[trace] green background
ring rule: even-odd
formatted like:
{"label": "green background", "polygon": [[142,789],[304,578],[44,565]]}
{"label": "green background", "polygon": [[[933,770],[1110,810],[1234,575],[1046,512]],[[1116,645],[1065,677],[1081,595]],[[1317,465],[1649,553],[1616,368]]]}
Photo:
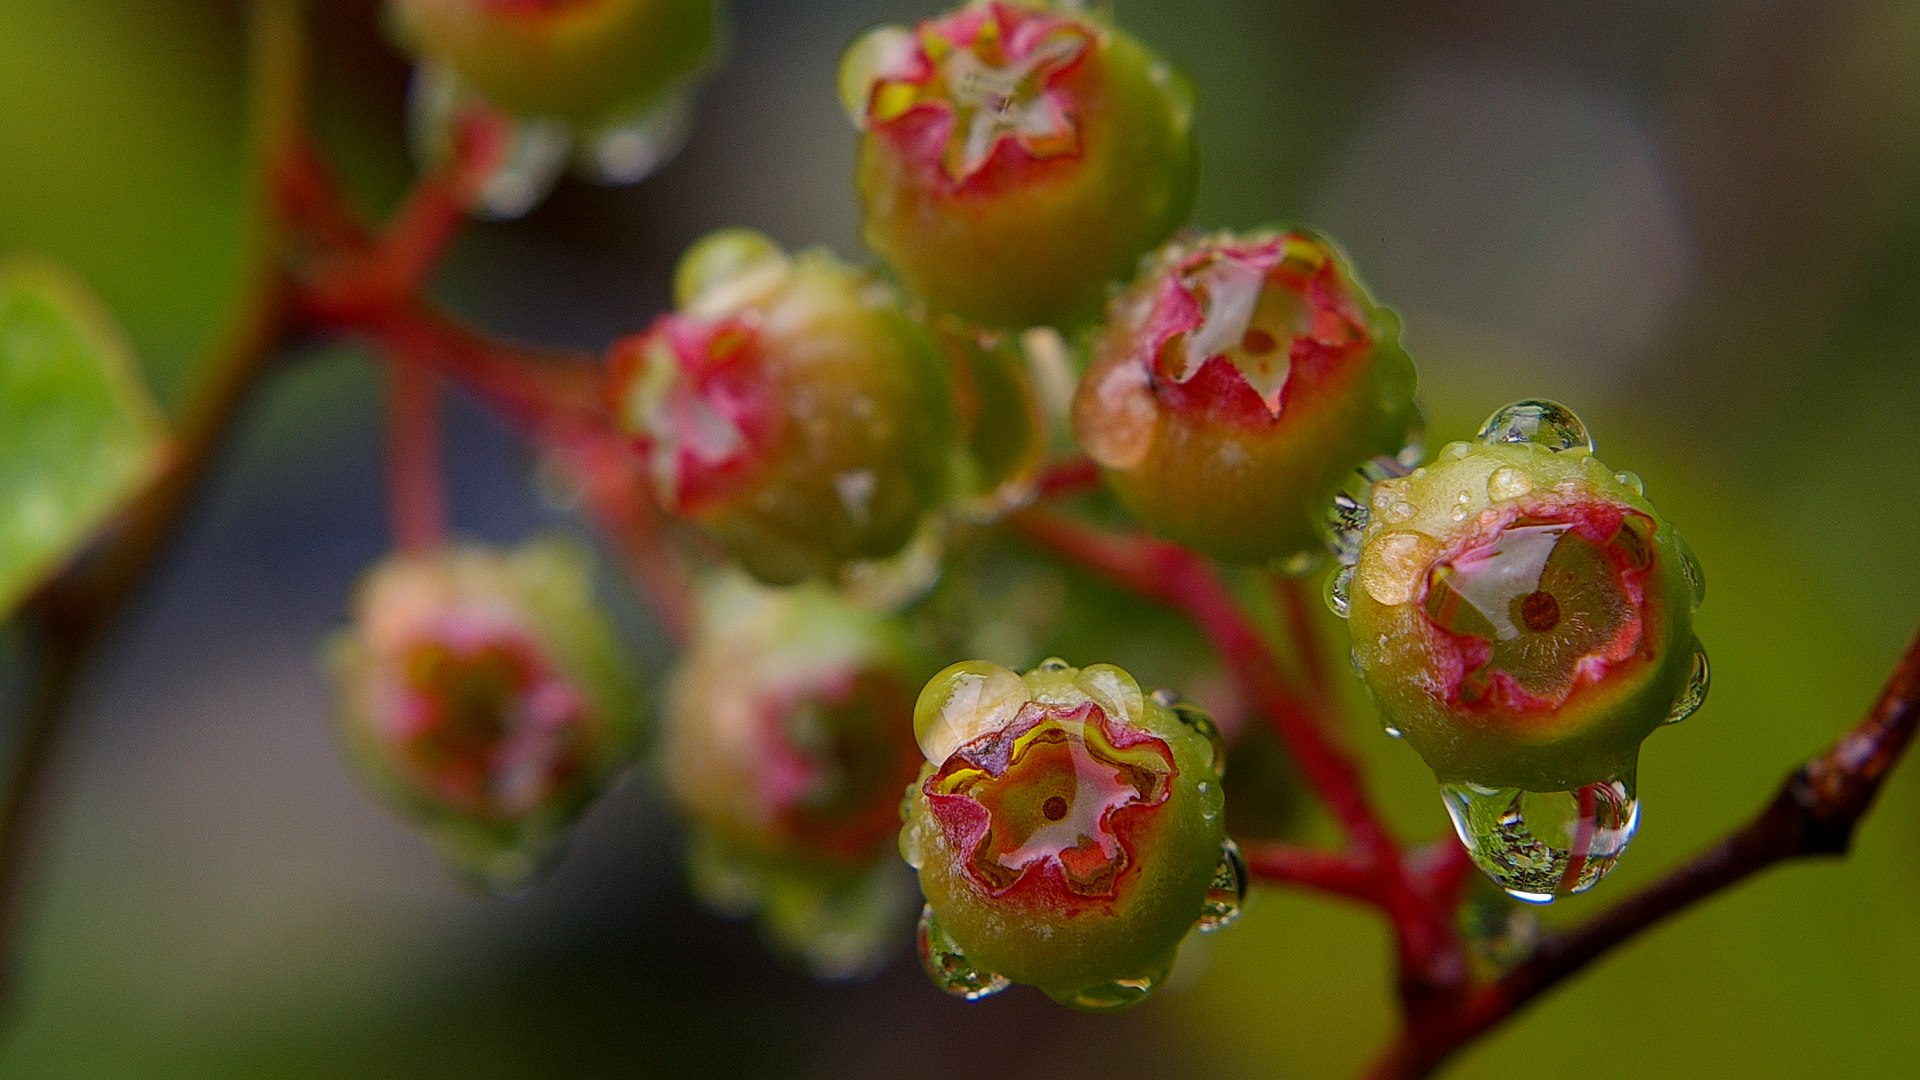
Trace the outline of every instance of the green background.
{"label": "green background", "polygon": [[[1188,69],[1201,92],[1202,225],[1305,220],[1341,238],[1377,295],[1403,313],[1439,444],[1518,396],[1561,398],[1587,418],[1609,463],[1636,470],[1700,555],[1710,583],[1698,630],[1712,657],[1715,689],[1698,716],[1649,740],[1642,762],[1643,832],[1613,880],[1544,914],[1550,923],[1585,918],[1751,814],[1786,772],[1861,713],[1920,612],[1920,490],[1913,473],[1920,382],[1920,8],[1900,0],[1779,3],[1269,2],[1120,0],[1121,19]],[[301,350],[247,417],[201,516],[85,693],[41,856],[17,1009],[0,1043],[0,1075],[28,1077],[899,1076],[988,1069],[1005,1076],[1341,1076],[1357,1068],[1391,1023],[1384,928],[1361,911],[1262,889],[1239,926],[1190,950],[1172,989],[1110,1018],[1071,1015],[1022,990],[972,1008],[942,1000],[906,960],[865,986],[817,986],[764,954],[749,928],[702,913],[679,883],[680,839],[644,775],[598,808],[554,880],[519,903],[477,900],[441,872],[422,843],[358,792],[330,739],[315,643],[341,619],[350,582],[383,548],[375,386],[363,356],[334,348]],[[115,309],[169,406],[217,324],[238,275],[241,107],[238,5],[182,0],[9,0],[0,6],[0,250],[32,250],[70,264]],[[1777,870],[1637,941],[1462,1058],[1455,1075],[1883,1076],[1920,1074],[1920,779],[1900,773],[1849,860]],[[590,348],[644,325],[664,304],[673,255],[701,232],[731,223],[856,251],[849,131],[832,89],[838,48],[869,23],[926,14],[917,2],[737,2],[733,45],[684,156],[640,188],[609,191],[568,183],[527,221],[471,229],[436,285],[448,303],[504,334]],[[317,2],[318,126],[364,201],[384,206],[403,186],[401,62],[383,42],[371,3]],[[451,432],[455,513],[462,532],[507,541],[555,519],[531,466],[493,422],[462,404]],[[1409,752],[1357,719],[1351,732],[1396,820],[1417,837],[1446,827],[1431,780]],[[661,655],[633,603],[617,595],[641,654]],[[1154,650],[1142,646],[1135,673],[1154,683]]]}

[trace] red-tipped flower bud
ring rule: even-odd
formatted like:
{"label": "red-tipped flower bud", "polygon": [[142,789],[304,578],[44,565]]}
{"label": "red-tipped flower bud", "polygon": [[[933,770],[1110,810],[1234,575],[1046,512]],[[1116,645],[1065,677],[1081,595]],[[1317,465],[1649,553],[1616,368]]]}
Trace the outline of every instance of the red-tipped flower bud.
{"label": "red-tipped flower bud", "polygon": [[1201,552],[1228,559],[1296,562],[1322,545],[1316,527],[1333,495],[1354,470],[1376,456],[1398,456],[1418,434],[1414,367],[1398,343],[1398,319],[1372,303],[1335,248],[1310,232],[1290,230],[1175,242],[1152,259],[1138,281],[1116,301],[1096,340],[1094,361],[1075,396],[1073,418],[1076,435],[1135,515],[1153,531]]}
{"label": "red-tipped flower bud", "polygon": [[1350,616],[1355,658],[1389,725],[1415,748],[1439,776],[1461,837],[1484,870],[1515,895],[1536,901],[1586,889],[1608,872],[1633,835],[1638,813],[1634,774],[1641,742],[1649,733],[1696,710],[1706,692],[1707,662],[1691,629],[1701,592],[1699,568],[1675,530],[1645,498],[1639,477],[1603,466],[1577,417],[1551,402],[1523,402],[1496,413],[1475,443],[1449,444],[1433,465],[1373,486],[1355,565],[1334,580],[1333,599]]}
{"label": "red-tipped flower bud", "polygon": [[1136,1003],[1164,978],[1189,930],[1222,927],[1237,914],[1245,879],[1237,852],[1225,838],[1218,735],[1203,715],[1165,695],[1145,696],[1130,675],[1108,664],[1078,670],[1054,659],[1025,676],[983,661],[957,664],[934,678],[920,696],[914,727],[927,761],[903,808],[902,853],[918,869],[927,904],[921,924],[920,954],[931,976],[948,992],[973,1000],[1015,983],[1028,983],[1076,1009],[1104,1010]]}
{"label": "red-tipped flower bud", "polygon": [[870,32],[849,50],[841,72],[842,98],[862,133],[857,172],[868,244],[896,269],[910,290],[938,308],[996,328],[1080,322],[1096,314],[1110,282],[1124,278],[1140,254],[1165,238],[1188,217],[1195,189],[1190,90],[1172,67],[1097,15],[1023,0],[972,3],[912,30],[890,25]]}
{"label": "red-tipped flower bud", "polygon": [[618,421],[646,457],[657,496],[666,508],[702,523],[754,576],[774,585],[837,572],[854,560],[886,558],[900,551],[944,493],[954,453],[952,407],[938,346],[884,283],[818,249],[788,258],[760,234],[730,230],[708,237],[687,253],[678,278],[679,310],[613,348],[609,393]]}
{"label": "red-tipped flower bud", "polygon": [[525,885],[557,849],[565,832],[587,804],[631,757],[639,734],[637,692],[612,634],[592,603],[588,568],[583,554],[559,542],[540,542],[508,554],[477,548],[393,557],[370,571],[355,596],[353,625],[333,646],[332,659],[348,746],[372,782],[430,831],[454,864],[494,888],[511,889]]}

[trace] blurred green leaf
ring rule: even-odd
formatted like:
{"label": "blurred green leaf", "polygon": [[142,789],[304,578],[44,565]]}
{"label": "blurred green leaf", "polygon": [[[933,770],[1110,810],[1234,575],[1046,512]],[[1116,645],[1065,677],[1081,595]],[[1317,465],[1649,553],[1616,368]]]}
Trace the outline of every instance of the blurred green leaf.
{"label": "blurred green leaf", "polygon": [[5,616],[42,577],[60,565],[151,476],[162,460],[166,436],[155,404],[137,377],[133,353],[110,316],[79,281],[62,269],[29,258],[0,261],[0,616]]}

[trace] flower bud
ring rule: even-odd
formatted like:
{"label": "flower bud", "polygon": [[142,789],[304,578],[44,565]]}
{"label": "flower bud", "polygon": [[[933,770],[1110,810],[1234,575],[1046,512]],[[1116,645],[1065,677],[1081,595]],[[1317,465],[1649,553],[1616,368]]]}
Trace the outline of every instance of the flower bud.
{"label": "flower bud", "polygon": [[1414,367],[1398,343],[1398,321],[1390,312],[1373,304],[1330,243],[1300,229],[1174,242],[1151,259],[1138,281],[1116,301],[1096,338],[1093,363],[1079,387],[1072,412],[1076,436],[1132,512],[1151,530],[1188,547],[1223,559],[1293,563],[1322,546],[1316,527],[1325,507],[1354,470],[1376,456],[1398,456],[1418,434]]}
{"label": "flower bud", "polygon": [[1190,90],[1173,68],[1095,13],[1065,10],[1030,0],[992,0],[969,4],[911,30],[896,26],[877,28],[850,47],[841,70],[842,99],[862,133],[857,168],[866,243],[893,267],[910,290],[938,309],[1003,329],[1079,322],[1096,315],[1109,283],[1125,277],[1139,255],[1169,235],[1189,214],[1195,189]]}
{"label": "flower bud", "polygon": [[708,901],[724,909],[759,912],[765,932],[781,949],[801,956],[825,978],[867,974],[877,969],[910,925],[911,884],[891,856],[897,834],[899,793],[919,767],[911,728],[914,688],[928,666],[917,663],[897,627],[880,616],[852,605],[818,583],[773,591],[730,574],[706,590],[698,630],[671,685],[662,756],[671,795],[695,827],[694,881]]}
{"label": "flower bud", "polygon": [[645,457],[661,505],[701,523],[751,574],[773,585],[836,572],[852,561],[884,558],[899,552],[944,493],[954,451],[952,405],[938,346],[883,282],[816,249],[789,258],[758,234],[737,230],[714,234],[688,252],[677,279],[680,309],[614,346],[608,388],[617,421]]}
{"label": "flower bud", "polygon": [[637,692],[612,633],[593,605],[588,565],[582,553],[563,543],[542,540],[508,554],[474,546],[391,558],[369,571],[355,595],[353,625],[332,644],[331,656],[346,743],[371,782],[431,832],[452,861],[493,888],[523,887],[557,850],[563,835],[591,800],[632,757],[640,732]]}
{"label": "flower bud", "polygon": [[1588,888],[1610,869],[1632,836],[1637,819],[1635,772],[1640,744],[1653,730],[1691,714],[1705,694],[1707,668],[1691,625],[1700,590],[1699,568],[1675,530],[1645,498],[1639,477],[1603,466],[1577,418],[1553,402],[1523,402],[1495,414],[1476,442],[1450,444],[1433,465],[1373,486],[1357,563],[1334,586],[1350,617],[1355,659],[1390,728],[1405,737],[1441,780],[1458,830],[1482,868],[1515,895],[1535,901]]}
{"label": "flower bud", "polygon": [[936,982],[955,995],[975,999],[1017,982],[1032,984],[1064,1004],[1090,1010],[1117,1008],[1138,1001],[1164,978],[1189,930],[1222,927],[1237,914],[1245,878],[1236,849],[1225,839],[1218,736],[1203,714],[1165,695],[1145,696],[1130,675],[1107,664],[1077,670],[1052,659],[1024,677],[985,661],[956,664],[930,681],[916,708],[915,731],[926,762],[903,807],[902,853],[917,870],[927,903],[921,926],[920,955]]}

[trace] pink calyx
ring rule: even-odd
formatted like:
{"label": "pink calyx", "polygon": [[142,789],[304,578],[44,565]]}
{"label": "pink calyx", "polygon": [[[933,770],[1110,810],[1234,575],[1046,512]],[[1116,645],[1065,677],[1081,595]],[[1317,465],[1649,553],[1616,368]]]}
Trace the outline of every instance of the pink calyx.
{"label": "pink calyx", "polygon": [[929,166],[928,173],[955,187],[993,187],[1037,162],[1077,156],[1081,149],[1080,107],[1067,79],[1096,45],[1096,33],[1085,24],[1066,17],[999,1],[967,7],[943,19],[920,24],[913,47],[902,49],[875,78],[867,101],[866,126],[896,141],[908,159]]}
{"label": "pink calyx", "polygon": [[1076,908],[1090,902],[1103,905],[1118,896],[1126,876],[1137,868],[1137,838],[1148,821],[1168,802],[1177,770],[1168,744],[1147,732],[1111,722],[1099,707],[1088,701],[1063,712],[1030,702],[1009,726],[961,746],[923,786],[933,815],[975,885],[997,897],[1021,897],[1056,907]]}
{"label": "pink calyx", "polygon": [[756,472],[773,437],[777,416],[758,353],[759,333],[750,317],[739,316],[710,320],[671,312],[658,318],[647,331],[616,343],[611,354],[608,386],[614,412],[647,460],[657,495],[665,506],[679,513],[696,513],[736,492]]}

